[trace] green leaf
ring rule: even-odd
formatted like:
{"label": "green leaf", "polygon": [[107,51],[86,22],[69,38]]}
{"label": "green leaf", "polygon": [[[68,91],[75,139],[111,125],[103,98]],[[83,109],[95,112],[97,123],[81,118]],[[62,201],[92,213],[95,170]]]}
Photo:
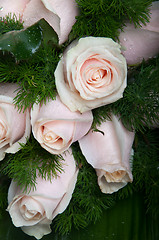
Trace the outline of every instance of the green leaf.
{"label": "green leaf", "polygon": [[22,60],[27,59],[33,55],[39,48],[41,44],[42,38],[42,30],[39,24],[40,23],[37,23],[31,26],[26,29],[21,30],[17,31],[13,31],[3,34],[0,39],[0,50],[9,52],[14,55],[15,59],[18,60]]}
{"label": "green leaf", "polygon": [[39,24],[42,30],[44,43],[46,44],[51,43],[57,45],[58,45],[59,40],[58,37],[58,36],[54,30],[49,24],[48,22],[43,19],[42,18],[39,22]]}

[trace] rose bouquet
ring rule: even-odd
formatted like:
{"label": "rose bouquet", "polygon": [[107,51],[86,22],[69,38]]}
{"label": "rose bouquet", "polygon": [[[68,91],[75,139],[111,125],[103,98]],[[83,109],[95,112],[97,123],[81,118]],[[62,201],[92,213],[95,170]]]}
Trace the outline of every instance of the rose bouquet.
{"label": "rose bouquet", "polygon": [[95,222],[101,215],[103,209],[110,207],[117,199],[121,199],[135,191],[145,191],[148,196],[148,205],[155,211],[157,204],[151,200],[158,194],[156,189],[159,185],[158,174],[158,148],[157,144],[158,136],[156,127],[159,127],[159,87],[158,83],[159,69],[159,2],[146,1],[142,0],[132,5],[131,1],[124,2],[120,1],[72,0],[63,1],[35,0],[18,1],[0,0],[0,7],[0,151],[0,211],[7,209],[15,226],[20,227],[25,233],[38,239],[51,232],[51,227],[62,234],[68,233],[73,225],[77,228],[87,226],[91,221]]}

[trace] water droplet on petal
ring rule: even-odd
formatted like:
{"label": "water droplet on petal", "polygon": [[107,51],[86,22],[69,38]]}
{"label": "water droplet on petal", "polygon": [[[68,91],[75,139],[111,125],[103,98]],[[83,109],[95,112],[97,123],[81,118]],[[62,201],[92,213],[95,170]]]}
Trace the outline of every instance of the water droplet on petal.
{"label": "water droplet on petal", "polygon": [[0,7],[0,11],[3,11],[3,7]]}
{"label": "water droplet on petal", "polygon": [[127,41],[127,39],[125,38],[122,40]]}

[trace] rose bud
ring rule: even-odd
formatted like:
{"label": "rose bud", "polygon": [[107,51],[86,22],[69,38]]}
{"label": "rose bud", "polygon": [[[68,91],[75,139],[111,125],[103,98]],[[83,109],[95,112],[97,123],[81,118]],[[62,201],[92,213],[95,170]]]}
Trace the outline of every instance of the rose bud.
{"label": "rose bud", "polygon": [[27,139],[30,135],[31,128],[29,110],[27,109],[24,113],[23,111],[19,112],[17,107],[13,104],[13,99],[16,95],[15,91],[18,87],[18,85],[13,83],[0,83],[0,161],[4,158],[6,153],[15,153],[20,150],[20,144],[22,143],[26,143]]}
{"label": "rose bud", "polygon": [[57,66],[55,73],[55,77],[56,87],[61,100],[71,111],[77,111],[84,112],[116,101],[123,97],[123,92],[127,84],[127,66],[125,58],[122,55],[120,49],[120,45],[112,40],[113,39],[98,37],[85,37],[87,38],[82,38],[78,41],[73,43],[67,48]]}
{"label": "rose bud", "polygon": [[87,161],[96,171],[98,178],[98,183],[100,188],[103,193],[112,193],[117,191],[121,188],[125,186],[128,182],[132,182],[133,179],[130,166],[130,158],[132,151],[132,146],[134,138],[134,133],[127,130],[122,124],[118,117],[112,114],[111,121],[106,121],[102,123],[98,129],[100,131],[90,131],[86,136],[79,140],[79,143],[81,150]]}
{"label": "rose bud", "polygon": [[141,24],[141,27],[135,28],[134,24],[132,24],[128,23],[126,27],[124,27],[123,32],[120,33],[119,40],[120,43],[124,48],[123,52],[122,52],[126,59],[128,64],[131,65],[137,64],[141,63],[143,59],[147,60],[150,58],[157,56],[158,53],[159,55],[159,2],[153,2],[152,5],[150,13],[151,19],[150,17],[150,22],[145,25]]}
{"label": "rose bud", "polygon": [[48,151],[53,154],[60,154],[69,148],[72,143],[78,140],[84,136],[88,132],[91,127],[93,119],[93,116],[91,111],[81,114],[77,112],[73,113],[61,102],[57,95],[56,100],[52,100],[45,102],[47,103],[42,105],[40,104],[34,104],[31,113],[31,122],[33,134],[35,138],[41,145],[44,148]]}
{"label": "rose bud", "polygon": [[38,239],[51,232],[50,225],[52,221],[56,216],[64,211],[67,207],[71,199],[75,186],[77,180],[78,170],[75,163],[71,150],[62,155],[65,161],[63,163],[63,171],[58,173],[58,177],[52,177],[51,181],[40,178],[42,177],[37,177],[36,182],[36,189],[28,192],[24,192],[13,179],[9,188],[8,197],[8,201],[9,205],[7,210],[8,210],[13,222],[16,227],[21,227],[25,233]]}
{"label": "rose bud", "polygon": [[28,26],[32,25],[41,19],[44,18],[56,32],[59,38],[59,42],[60,44],[64,43],[67,39],[70,32],[76,20],[75,18],[78,14],[78,10],[77,5],[75,0],[56,0],[52,1],[48,0],[18,0],[14,1],[10,0],[2,0],[1,2],[1,6],[0,17],[5,17],[9,12],[14,13],[14,11],[18,18],[20,14],[21,19],[24,23],[24,27],[28,27]]}

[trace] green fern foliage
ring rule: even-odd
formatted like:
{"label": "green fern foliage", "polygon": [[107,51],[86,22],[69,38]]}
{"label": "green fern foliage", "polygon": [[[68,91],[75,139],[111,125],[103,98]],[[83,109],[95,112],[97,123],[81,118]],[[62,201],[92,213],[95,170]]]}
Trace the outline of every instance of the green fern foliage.
{"label": "green fern foliage", "polygon": [[55,99],[56,93],[56,89],[55,85],[54,72],[56,67],[59,60],[59,53],[53,48],[49,46],[45,46],[40,48],[38,52],[32,58],[27,61],[23,61],[16,63],[12,56],[1,56],[0,61],[0,82],[15,82],[19,84],[19,88],[17,92],[17,95],[15,99],[15,103],[18,107],[20,109],[24,108],[25,109],[31,106],[36,102],[38,103],[42,101],[45,102],[47,98]]}
{"label": "green fern foliage", "polygon": [[4,18],[1,18],[0,16],[0,35],[10,31],[17,30],[21,30],[23,28],[23,24],[19,21],[21,20],[16,18],[18,17],[15,15],[11,16],[13,15],[9,14]]}
{"label": "green fern foliage", "polygon": [[86,36],[105,37],[109,37],[115,40],[119,34],[119,29],[122,29],[126,21],[134,22],[135,26],[148,22],[149,18],[149,7],[153,1],[149,0],[146,1],[144,0],[137,1],[139,0],[112,0],[114,1],[108,0],[89,0],[91,1],[83,0],[76,0],[77,3],[80,9],[80,14],[77,18],[77,21],[73,27],[70,37],[71,40],[77,38]]}
{"label": "green fern foliage", "polygon": [[58,173],[63,171],[62,164],[63,164],[63,160],[62,156],[58,155],[53,155],[43,149],[37,141],[31,136],[32,137],[28,140],[27,144],[21,144],[21,150],[17,153],[12,155],[8,155],[1,165],[1,172],[6,175],[10,178],[15,180],[20,186],[24,191],[30,191],[30,190],[35,188],[37,175],[38,176],[42,176],[41,177],[50,181],[52,177],[57,177]]}

